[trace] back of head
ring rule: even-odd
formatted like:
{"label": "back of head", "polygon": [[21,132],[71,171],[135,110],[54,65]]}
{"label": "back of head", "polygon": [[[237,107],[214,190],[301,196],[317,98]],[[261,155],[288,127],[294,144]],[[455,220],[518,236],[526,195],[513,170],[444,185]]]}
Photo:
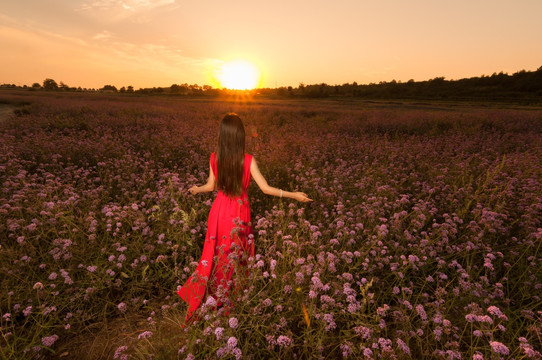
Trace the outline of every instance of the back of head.
{"label": "back of head", "polygon": [[219,127],[217,155],[217,188],[230,197],[241,195],[242,191],[242,179],[244,163],[245,145],[245,132],[243,122],[236,113],[228,113],[222,120]]}

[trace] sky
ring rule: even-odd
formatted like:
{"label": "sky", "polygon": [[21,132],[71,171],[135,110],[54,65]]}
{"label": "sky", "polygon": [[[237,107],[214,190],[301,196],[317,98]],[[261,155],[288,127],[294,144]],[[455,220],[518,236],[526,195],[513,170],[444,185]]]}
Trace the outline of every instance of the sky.
{"label": "sky", "polygon": [[216,82],[216,69],[228,61],[243,60],[252,63],[261,73],[260,87],[297,86],[301,83],[312,84],[377,83],[381,81],[422,81],[442,76],[449,80],[503,72],[511,74],[520,70],[534,71],[542,66],[542,0],[334,0],[275,0],[271,1],[241,0],[0,0],[0,83],[30,85],[48,78],[76,87],[99,88],[107,84],[119,87],[131,85],[135,88],[162,87],[185,83],[221,87]]}

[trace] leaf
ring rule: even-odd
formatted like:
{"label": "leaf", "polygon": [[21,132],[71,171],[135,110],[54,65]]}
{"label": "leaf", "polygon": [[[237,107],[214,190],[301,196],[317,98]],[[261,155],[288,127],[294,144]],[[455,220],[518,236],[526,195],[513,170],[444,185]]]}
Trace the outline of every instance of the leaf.
{"label": "leaf", "polygon": [[146,273],[149,267],[148,263],[143,270],[142,275],[143,278],[145,278]]}
{"label": "leaf", "polygon": [[307,325],[307,327],[310,327],[310,320],[309,315],[307,311],[306,307],[304,303],[302,303],[302,307],[304,315],[305,321]]}

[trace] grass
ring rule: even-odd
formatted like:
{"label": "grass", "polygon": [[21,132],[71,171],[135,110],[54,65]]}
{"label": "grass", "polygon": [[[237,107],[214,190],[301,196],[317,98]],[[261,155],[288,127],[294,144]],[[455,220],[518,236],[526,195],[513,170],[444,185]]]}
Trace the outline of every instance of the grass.
{"label": "grass", "polygon": [[[424,358],[540,358],[541,330],[541,284],[542,194],[542,110],[433,104],[423,106],[305,101],[195,101],[172,98],[3,92],[1,102],[27,102],[24,109],[0,123],[0,179],[2,183],[0,233],[0,310],[0,354],[6,359],[55,358],[244,358],[249,359]],[[316,201],[308,205],[264,196],[253,183],[249,191],[257,255],[249,267],[250,275],[229,316],[208,308],[200,313],[202,320],[181,330],[187,306],[175,293],[197,266],[205,235],[207,217],[214,194],[191,196],[186,189],[207,179],[209,153],[214,150],[218,120],[229,111],[239,112],[247,129],[256,129],[257,137],[247,136],[247,151],[255,156],[269,184],[286,189],[303,191]]]}

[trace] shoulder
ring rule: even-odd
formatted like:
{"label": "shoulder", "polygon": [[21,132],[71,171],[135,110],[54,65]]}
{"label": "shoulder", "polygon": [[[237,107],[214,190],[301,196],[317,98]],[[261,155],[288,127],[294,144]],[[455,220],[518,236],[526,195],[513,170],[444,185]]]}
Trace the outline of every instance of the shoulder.
{"label": "shoulder", "polygon": [[212,152],[210,156],[210,161],[209,161],[212,167],[213,166],[216,164],[217,160],[216,153],[214,152]]}
{"label": "shoulder", "polygon": [[245,164],[247,164],[251,169],[255,163],[255,158],[250,154],[245,153]]}
{"label": "shoulder", "polygon": [[250,168],[253,169],[255,167],[257,167],[257,162],[255,157],[251,155],[247,154],[245,155],[245,159],[249,161],[250,163]]}

